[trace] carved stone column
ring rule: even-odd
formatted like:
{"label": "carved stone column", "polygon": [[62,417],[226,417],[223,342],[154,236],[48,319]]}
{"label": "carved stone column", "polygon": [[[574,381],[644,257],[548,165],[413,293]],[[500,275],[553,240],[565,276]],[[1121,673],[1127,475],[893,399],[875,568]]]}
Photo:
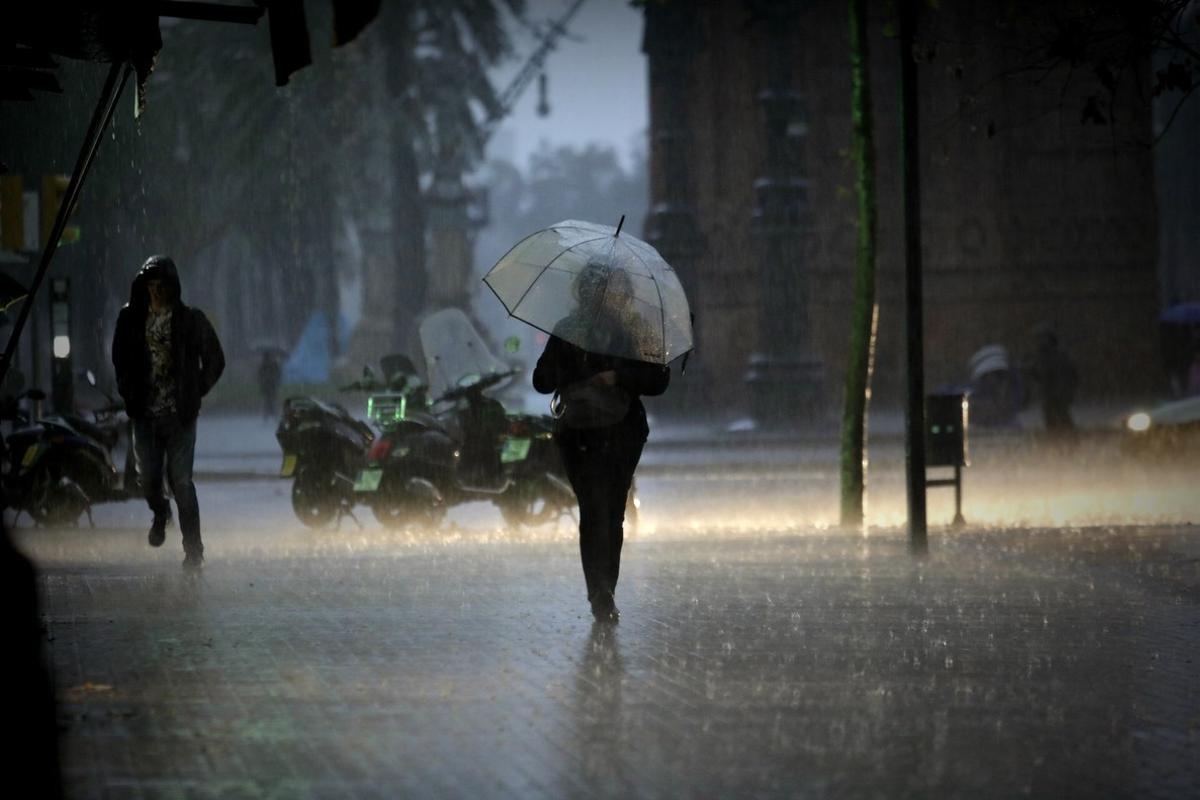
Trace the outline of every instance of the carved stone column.
{"label": "carved stone column", "polygon": [[[692,121],[689,117],[689,79],[697,54],[704,46],[701,33],[701,12],[690,2],[646,3],[643,49],[647,56],[649,75],[649,118],[650,140],[649,164],[650,202],[644,230],[645,237],[675,270],[696,311],[695,305],[701,296],[698,262],[705,245],[697,224],[691,168],[693,154]],[[704,401],[703,360],[699,357],[688,365],[689,380],[673,384],[670,392],[655,401],[661,407],[670,407],[677,411],[698,410]],[[696,349],[700,352],[703,319],[696,321]]]}
{"label": "carved stone column", "polygon": [[796,51],[797,7],[790,2],[778,2],[767,7],[765,25],[764,81],[756,97],[762,114],[763,158],[760,173],[754,182],[755,206],[752,213],[752,229],[758,241],[760,288],[759,347],[750,357],[744,377],[748,388],[752,415],[759,426],[802,426],[822,411],[824,392],[824,366],[812,353],[808,315],[809,291],[803,244],[808,231],[808,183],[804,172],[803,147],[807,125],[802,97],[795,87],[793,56]]}

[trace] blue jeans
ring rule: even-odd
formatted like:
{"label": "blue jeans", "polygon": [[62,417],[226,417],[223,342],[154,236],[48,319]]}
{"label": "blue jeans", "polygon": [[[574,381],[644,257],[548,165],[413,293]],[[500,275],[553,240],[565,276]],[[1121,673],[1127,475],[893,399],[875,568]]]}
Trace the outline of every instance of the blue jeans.
{"label": "blue jeans", "polygon": [[173,416],[133,420],[133,441],[139,479],[145,498],[156,519],[170,518],[171,512],[170,504],[163,492],[164,469],[177,505],[185,554],[203,556],[198,502],[193,481],[193,467],[196,432],[196,420],[184,424]]}

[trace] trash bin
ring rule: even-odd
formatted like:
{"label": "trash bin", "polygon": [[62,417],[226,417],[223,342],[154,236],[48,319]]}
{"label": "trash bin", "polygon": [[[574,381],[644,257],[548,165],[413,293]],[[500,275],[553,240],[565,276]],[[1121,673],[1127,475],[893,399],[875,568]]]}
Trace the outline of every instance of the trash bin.
{"label": "trash bin", "polygon": [[959,528],[966,523],[961,512],[962,498],[962,468],[967,465],[968,396],[960,392],[946,392],[927,395],[926,400],[926,467],[954,467],[954,478],[938,479],[926,479],[926,486],[953,486],[955,490],[955,514],[952,525]]}
{"label": "trash bin", "polygon": [[964,466],[968,465],[967,454],[968,398],[964,393],[940,393],[928,395],[926,399],[927,451],[927,466]]}

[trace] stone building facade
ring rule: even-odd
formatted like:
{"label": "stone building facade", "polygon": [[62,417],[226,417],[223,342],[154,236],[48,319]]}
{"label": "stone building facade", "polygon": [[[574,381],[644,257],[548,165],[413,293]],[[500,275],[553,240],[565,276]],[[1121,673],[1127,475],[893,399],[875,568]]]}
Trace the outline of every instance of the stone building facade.
{"label": "stone building facade", "polygon": [[[857,231],[851,149],[849,19],[845,0],[778,2],[766,0],[673,1],[646,4],[644,47],[649,62],[651,207],[645,234],[676,267],[693,303],[698,348],[686,376],[672,387],[673,401],[686,410],[749,414],[768,423],[831,419],[840,407]],[[965,379],[970,355],[986,344],[1004,344],[1017,359],[1031,351],[1035,327],[1049,324],[1080,364],[1083,402],[1143,394],[1159,381],[1154,321],[1157,311],[1155,202],[1149,107],[1134,100],[1145,75],[1130,76],[1118,97],[1112,125],[1083,125],[1079,114],[1089,87],[1082,81],[999,79],[1024,57],[1008,45],[1019,32],[996,23],[1012,4],[945,2],[935,11],[922,4],[920,86],[926,378],[928,388]],[[877,167],[879,328],[874,386],[876,402],[899,404],[904,381],[903,250],[899,171],[898,44],[887,36],[884,3],[874,5],[869,37]]]}

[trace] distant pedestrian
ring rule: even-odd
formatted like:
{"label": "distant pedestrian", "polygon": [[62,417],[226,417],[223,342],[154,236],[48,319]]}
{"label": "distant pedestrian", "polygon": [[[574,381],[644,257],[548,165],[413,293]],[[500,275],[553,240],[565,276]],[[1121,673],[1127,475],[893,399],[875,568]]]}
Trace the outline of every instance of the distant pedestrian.
{"label": "distant pedestrian", "polygon": [[273,420],[277,411],[277,400],[282,370],[282,365],[278,353],[271,349],[264,349],[257,371],[257,378],[263,403],[262,410],[263,420]]}
{"label": "distant pedestrian", "polygon": [[112,355],[119,390],[133,425],[133,441],[140,484],[154,517],[147,539],[153,548],[163,544],[172,507],[163,492],[164,468],[178,507],[185,558],[183,567],[193,569],[202,566],[204,550],[201,537],[199,507],[193,481],[193,468],[197,418],[203,398],[216,383],[226,366],[223,351],[212,325],[200,310],[183,305],[177,268],[171,258],[157,254],[147,259],[132,283],[130,300],[118,315]]}
{"label": "distant pedestrian", "polygon": [[1046,430],[1053,434],[1073,434],[1076,430],[1071,411],[1075,398],[1078,384],[1078,372],[1074,361],[1059,344],[1057,335],[1051,328],[1042,326],[1036,332],[1036,350],[1027,368],[1031,379],[1036,384]]}
{"label": "distant pedestrian", "polygon": [[[619,574],[626,500],[649,431],[645,410],[639,395],[661,395],[668,386],[670,371],[665,366],[586,351],[568,341],[571,325],[582,325],[616,338],[637,338],[638,332],[620,304],[632,296],[629,287],[619,285],[629,280],[621,271],[599,268],[582,271],[574,287],[578,308],[586,312],[564,320],[549,339],[532,375],[533,388],[544,394],[556,392],[561,402],[554,433],[568,476],[578,500],[581,557],[589,603],[597,622],[617,622],[619,615],[614,596]],[[615,352],[640,352],[630,344],[613,341],[605,350]]]}
{"label": "distant pedestrian", "polygon": [[1200,396],[1200,325],[1192,325],[1189,331],[1186,361],[1186,375],[1183,381],[1183,396]]}

